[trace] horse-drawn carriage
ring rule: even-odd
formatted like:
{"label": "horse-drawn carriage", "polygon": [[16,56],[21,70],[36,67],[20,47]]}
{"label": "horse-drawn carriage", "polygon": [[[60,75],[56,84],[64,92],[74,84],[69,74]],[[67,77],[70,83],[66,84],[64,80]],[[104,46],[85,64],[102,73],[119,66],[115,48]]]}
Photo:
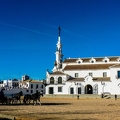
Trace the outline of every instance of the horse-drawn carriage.
{"label": "horse-drawn carriage", "polygon": [[21,91],[18,93],[12,94],[12,96],[11,97],[5,96],[3,90],[1,90],[0,95],[0,103],[5,104],[18,104],[18,101],[20,105],[22,102],[22,100],[24,105],[32,103],[30,102],[33,101],[33,105],[34,105],[35,100],[37,105],[37,101],[39,101],[39,105],[41,105],[40,98],[42,95],[43,97],[43,93],[37,92],[33,94],[27,94],[23,96],[23,92]]}
{"label": "horse-drawn carriage", "polygon": [[32,99],[33,103],[34,106],[35,103],[34,102],[35,100],[37,105],[37,101],[39,101],[39,105],[41,105],[40,98],[42,95],[43,97],[43,93],[37,92],[36,93],[29,95],[31,94],[26,94],[24,97],[24,102],[23,100],[24,104],[30,104]]}
{"label": "horse-drawn carriage", "polygon": [[3,103],[7,104],[8,103],[8,99],[4,94],[3,90],[1,90],[0,93],[0,103],[5,104]]}
{"label": "horse-drawn carriage", "polygon": [[19,93],[12,94],[12,96],[5,96],[3,90],[1,90],[0,93],[0,103],[5,104],[13,104],[18,102],[19,100],[21,104],[21,97],[23,94],[21,90]]}

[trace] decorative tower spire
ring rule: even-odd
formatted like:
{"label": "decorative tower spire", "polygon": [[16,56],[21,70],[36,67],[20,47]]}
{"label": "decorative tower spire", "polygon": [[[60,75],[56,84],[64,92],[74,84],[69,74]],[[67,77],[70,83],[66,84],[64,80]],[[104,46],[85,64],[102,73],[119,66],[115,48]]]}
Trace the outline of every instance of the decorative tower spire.
{"label": "decorative tower spire", "polygon": [[60,38],[60,35],[61,29],[59,25],[58,30],[58,36],[57,49],[55,55],[56,53],[56,60],[54,66],[55,64],[54,69],[55,70],[60,70],[62,67],[63,54],[62,53],[62,46]]}
{"label": "decorative tower spire", "polygon": [[58,30],[58,35],[60,38],[60,33],[61,29],[59,25]]}

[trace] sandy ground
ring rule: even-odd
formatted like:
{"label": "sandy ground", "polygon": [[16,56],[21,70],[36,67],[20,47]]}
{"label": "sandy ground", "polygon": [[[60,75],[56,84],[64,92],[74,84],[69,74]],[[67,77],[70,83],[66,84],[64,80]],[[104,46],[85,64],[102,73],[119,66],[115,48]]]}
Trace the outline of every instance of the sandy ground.
{"label": "sandy ground", "polygon": [[41,98],[42,106],[36,105],[35,106],[31,105],[0,105],[0,117],[9,118],[13,119],[14,117],[18,120],[18,119],[21,120],[67,120],[65,119],[74,120],[120,120],[120,99],[116,100],[112,99],[99,99],[101,98],[95,99],[96,98],[88,99],[80,99],[78,100],[74,98],[43,98],[45,97]]}

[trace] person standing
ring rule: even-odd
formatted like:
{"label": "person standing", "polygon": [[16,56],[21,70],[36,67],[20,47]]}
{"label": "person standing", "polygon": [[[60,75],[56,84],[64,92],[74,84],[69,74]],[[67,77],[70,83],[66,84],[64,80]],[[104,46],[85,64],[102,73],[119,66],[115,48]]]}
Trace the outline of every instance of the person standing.
{"label": "person standing", "polygon": [[77,95],[77,99],[79,99],[79,95]]}
{"label": "person standing", "polygon": [[115,93],[115,100],[117,100],[117,95]]}

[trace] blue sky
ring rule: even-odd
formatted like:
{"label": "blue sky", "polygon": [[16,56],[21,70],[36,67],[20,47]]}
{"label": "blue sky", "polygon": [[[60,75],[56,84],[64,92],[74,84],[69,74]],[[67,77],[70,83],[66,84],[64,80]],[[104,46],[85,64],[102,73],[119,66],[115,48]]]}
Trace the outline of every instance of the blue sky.
{"label": "blue sky", "polygon": [[61,38],[63,46],[63,50],[64,58],[93,57],[115,56],[119,56],[120,54],[119,46],[120,42],[120,0],[0,0],[0,69],[0,79],[11,79],[15,78],[20,79],[22,75],[26,74],[31,76],[31,78],[36,79],[45,79],[46,75],[46,71],[48,68],[50,72],[54,65],[55,57],[56,45],[58,38],[58,26],[61,26]]}

